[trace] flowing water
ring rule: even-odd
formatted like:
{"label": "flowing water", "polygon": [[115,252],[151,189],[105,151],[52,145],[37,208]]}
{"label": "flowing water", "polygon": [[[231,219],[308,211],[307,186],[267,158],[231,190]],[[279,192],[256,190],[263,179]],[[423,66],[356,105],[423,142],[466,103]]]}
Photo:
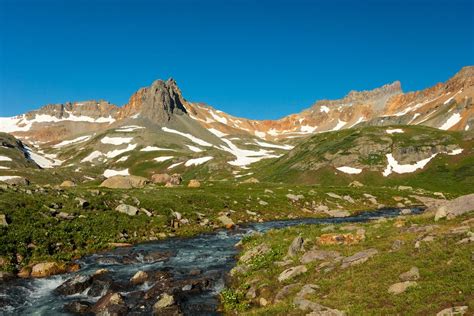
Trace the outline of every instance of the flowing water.
{"label": "flowing water", "polygon": [[[246,235],[259,232],[303,224],[323,224],[361,222],[384,217],[393,217],[399,215],[399,209],[384,209],[377,211],[365,212],[353,217],[319,219],[311,218],[248,224],[234,230],[222,230],[189,238],[172,238],[160,241],[139,244],[132,247],[122,248],[85,257],[77,261],[81,267],[81,271],[40,279],[18,279],[0,284],[0,315],[69,315],[64,310],[65,304],[80,300],[95,303],[100,297],[92,297],[87,289],[81,293],[67,296],[58,295],[54,290],[66,280],[75,275],[92,275],[97,269],[106,268],[112,279],[126,283],[138,270],[151,271],[166,271],[173,276],[173,280],[185,282],[189,279],[199,278],[209,280],[208,286],[198,291],[189,291],[180,296],[179,305],[185,315],[218,315],[217,308],[219,304],[218,293],[224,288],[226,275],[235,264],[238,251],[234,245]],[[130,315],[151,314],[151,307],[156,300],[152,300],[150,304],[145,304],[137,298],[154,285],[146,283],[139,286],[125,288],[121,293],[129,307]],[[147,253],[164,252],[170,254],[165,261],[151,262],[144,260]],[[422,208],[413,208],[411,212],[416,213],[422,212]],[[124,262],[123,258],[129,257],[132,253],[134,259]]]}

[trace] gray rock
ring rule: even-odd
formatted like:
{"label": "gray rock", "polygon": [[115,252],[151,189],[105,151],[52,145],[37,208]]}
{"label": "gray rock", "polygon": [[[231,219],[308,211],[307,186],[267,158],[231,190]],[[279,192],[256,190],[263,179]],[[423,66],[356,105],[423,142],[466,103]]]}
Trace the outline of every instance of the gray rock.
{"label": "gray rock", "polygon": [[453,307],[447,308],[442,310],[435,315],[437,316],[461,316],[467,313],[468,309],[468,306],[455,306]]}
{"label": "gray rock", "polygon": [[299,265],[299,266],[292,267],[283,271],[278,277],[278,281],[281,282],[291,279],[297,276],[306,272],[307,272],[307,268],[303,265]]}
{"label": "gray rock", "polygon": [[419,269],[416,267],[412,267],[410,270],[403,273],[399,275],[399,279],[402,281],[415,281],[419,279],[420,278]]}
{"label": "gray rock", "polygon": [[288,194],[285,196],[293,202],[296,202],[300,200],[300,199],[304,199],[304,197],[305,196],[301,195]]}
{"label": "gray rock", "polygon": [[329,195],[328,196],[333,198],[340,199],[342,200],[343,198],[339,195],[332,192],[329,192],[325,194]]}
{"label": "gray rock", "polygon": [[296,295],[298,297],[305,298],[307,295],[314,294],[319,288],[320,287],[314,284],[305,284],[301,289]]}
{"label": "gray rock", "polygon": [[77,197],[76,199],[75,197],[75,201],[79,202],[77,203],[80,208],[86,208],[89,204],[90,203],[86,200],[82,198]]}
{"label": "gray rock", "polygon": [[244,253],[240,258],[239,261],[245,263],[249,262],[250,261],[254,258],[261,255],[268,253],[271,250],[269,246],[265,244],[261,244],[257,246]]}
{"label": "gray rock", "polygon": [[336,251],[316,250],[312,250],[307,252],[302,256],[302,257],[300,261],[304,264],[319,260],[326,261],[328,260],[331,261],[341,257],[340,253]]}
{"label": "gray rock", "polygon": [[287,255],[290,257],[292,257],[296,255],[300,252],[303,251],[303,245],[304,241],[302,237],[301,236],[297,236],[292,242],[289,247],[288,250]]}
{"label": "gray rock", "polygon": [[294,289],[298,287],[298,284],[291,284],[283,287],[276,295],[274,300],[275,302],[279,302],[285,300],[290,294]]}
{"label": "gray rock", "polygon": [[365,262],[370,258],[376,255],[379,252],[375,249],[371,248],[357,253],[351,256],[347,257],[344,258],[342,262],[341,268],[347,268],[351,266],[357,265]]}
{"label": "gray rock", "polygon": [[400,294],[404,292],[410,287],[416,286],[417,284],[417,282],[413,281],[404,281],[406,282],[401,282],[393,284],[389,287],[388,292],[388,293],[396,295]]}
{"label": "gray rock", "polygon": [[138,214],[138,210],[139,211],[137,207],[125,204],[119,204],[121,205],[117,206],[115,210],[121,213],[122,213],[126,214],[130,216],[134,216]]}
{"label": "gray rock", "polygon": [[403,246],[404,242],[405,241],[399,240],[395,240],[392,245],[391,248],[392,251],[398,251]]}

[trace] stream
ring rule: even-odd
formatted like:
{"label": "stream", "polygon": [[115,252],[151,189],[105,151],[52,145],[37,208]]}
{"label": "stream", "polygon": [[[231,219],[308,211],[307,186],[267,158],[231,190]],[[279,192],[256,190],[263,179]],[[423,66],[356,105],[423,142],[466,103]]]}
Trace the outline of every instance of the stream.
{"label": "stream", "polygon": [[[163,291],[172,292],[183,315],[219,315],[217,309],[219,305],[218,293],[224,288],[227,274],[236,263],[236,257],[238,250],[235,246],[245,235],[302,224],[322,224],[362,222],[383,217],[394,217],[399,215],[400,210],[391,208],[361,213],[355,216],[340,218],[326,218],[322,219],[310,218],[247,224],[232,230],[219,230],[212,233],[201,234],[191,238],[171,238],[164,240],[138,244],[132,247],[121,248],[84,257],[76,261],[81,267],[80,271],[39,279],[15,279],[11,281],[0,283],[0,315],[72,315],[65,306],[77,301],[92,305],[110,290],[121,293],[128,309],[128,315],[150,315],[157,298]],[[101,268],[109,271],[98,277],[84,289],[70,295],[57,292],[56,288],[72,277],[84,276],[85,279]],[[149,272],[153,277],[141,284],[134,285],[129,282],[132,276],[140,270]],[[423,208],[412,208],[412,213],[421,213]]]}

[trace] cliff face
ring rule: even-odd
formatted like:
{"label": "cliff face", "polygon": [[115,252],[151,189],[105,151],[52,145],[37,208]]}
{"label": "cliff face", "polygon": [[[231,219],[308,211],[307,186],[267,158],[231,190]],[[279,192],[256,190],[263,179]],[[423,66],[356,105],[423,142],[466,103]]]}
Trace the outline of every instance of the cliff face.
{"label": "cliff face", "polygon": [[155,81],[150,87],[140,89],[134,94],[133,94],[128,103],[120,111],[118,115],[118,119],[124,119],[134,117],[140,117],[144,119],[147,119],[155,123],[163,124],[169,121],[173,118],[173,115],[181,115],[186,114],[186,109],[184,105],[185,101],[176,83],[173,79],[168,79],[167,81],[159,80]]}

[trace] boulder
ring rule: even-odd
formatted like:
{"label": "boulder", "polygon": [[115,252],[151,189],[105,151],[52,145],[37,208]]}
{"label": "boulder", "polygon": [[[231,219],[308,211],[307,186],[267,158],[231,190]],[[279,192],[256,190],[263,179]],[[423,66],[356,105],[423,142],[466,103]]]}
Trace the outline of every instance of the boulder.
{"label": "boulder", "polygon": [[125,204],[121,204],[117,206],[115,210],[122,213],[126,214],[130,216],[134,216],[138,214],[139,210],[137,207]]}
{"label": "boulder", "polygon": [[175,185],[180,185],[182,182],[182,178],[180,174],[173,174],[169,180],[166,184]]}
{"label": "boulder", "polygon": [[388,293],[396,295],[400,294],[404,292],[410,287],[416,286],[417,284],[417,282],[413,281],[404,281],[406,282],[401,282],[393,284],[389,287],[388,292]]}
{"label": "boulder", "polygon": [[410,270],[403,273],[399,275],[399,279],[402,281],[415,281],[419,279],[420,278],[419,269],[416,267],[412,267]]}
{"label": "boulder", "polygon": [[89,206],[89,202],[86,200],[82,198],[78,197],[74,199],[76,200],[74,201],[77,201],[77,204],[79,208],[87,208],[85,207]]}
{"label": "boulder", "polygon": [[153,174],[151,178],[151,181],[156,184],[164,184],[168,183],[171,179],[171,177],[170,175],[166,173],[161,173],[163,174]]}
{"label": "boulder", "polygon": [[306,266],[302,265],[300,265],[298,266],[292,267],[283,271],[278,277],[278,281],[281,282],[291,279],[297,276],[306,272],[307,272],[307,270]]}
{"label": "boulder", "polygon": [[202,185],[201,184],[198,180],[195,179],[193,179],[189,181],[188,186],[190,188],[198,188]]}
{"label": "boulder", "polygon": [[303,195],[287,194],[286,197],[293,202],[296,202],[300,200],[300,199],[304,199],[304,196]]}
{"label": "boulder", "polygon": [[143,271],[139,271],[134,274],[134,275],[130,280],[131,283],[135,285],[141,284],[147,281],[148,277],[149,277],[147,273]]}
{"label": "boulder", "polygon": [[319,260],[324,261],[332,261],[338,258],[342,258],[340,253],[336,251],[318,250],[312,250],[307,252],[306,252],[302,257],[300,261],[304,264]]}
{"label": "boulder", "polygon": [[323,212],[325,213],[331,217],[346,217],[350,216],[350,213],[348,211],[340,210],[327,210]]}
{"label": "boulder", "polygon": [[2,226],[7,227],[8,225],[7,218],[6,220],[6,215],[4,214],[0,214],[0,226]]}
{"label": "boulder", "polygon": [[271,250],[269,246],[265,244],[259,244],[258,246],[254,247],[247,251],[240,257],[239,261],[242,262],[246,263],[250,261],[254,258],[260,255],[266,254],[267,253]]}
{"label": "boulder", "polygon": [[98,300],[91,310],[94,314],[103,315],[127,315],[128,308],[125,304],[123,297],[120,293],[109,292]]}
{"label": "boulder", "polygon": [[72,314],[85,314],[89,313],[90,309],[93,305],[89,302],[85,301],[74,301],[64,305],[64,310]]}
{"label": "boulder", "polygon": [[19,176],[12,176],[11,178],[2,180],[3,182],[13,186],[18,186],[25,185],[25,186],[30,184],[30,182],[27,178]]}
{"label": "boulder", "polygon": [[67,187],[74,187],[76,186],[75,182],[74,182],[70,180],[67,180],[63,181],[60,185],[60,187],[66,188]]}
{"label": "boulder", "polygon": [[155,313],[157,313],[164,308],[166,308],[171,306],[175,304],[175,301],[173,296],[166,293],[163,293],[160,297],[158,301],[153,305],[153,309]]}
{"label": "boulder", "polygon": [[149,181],[146,178],[132,175],[126,176],[117,175],[109,178],[104,181],[100,184],[101,187],[112,188],[122,189],[141,188],[145,186]]}
{"label": "boulder", "polygon": [[376,255],[378,252],[376,249],[372,248],[366,250],[358,252],[351,256],[347,257],[344,258],[342,262],[341,268],[347,268],[351,266],[360,264],[365,262],[370,258]]}
{"label": "boulder", "polygon": [[303,245],[304,241],[302,237],[301,236],[297,236],[292,242],[289,247],[288,249],[287,256],[290,257],[296,256],[299,252],[303,251]]}
{"label": "boulder", "polygon": [[363,187],[364,185],[360,182],[356,180],[352,182],[349,185],[349,187],[355,187],[353,188],[359,187]]}
{"label": "boulder", "polygon": [[461,316],[467,313],[468,309],[468,306],[453,306],[455,307],[450,307],[442,310],[435,315],[437,316]]}
{"label": "boulder", "polygon": [[226,228],[230,229],[234,227],[235,225],[235,224],[231,218],[226,215],[222,215],[218,217],[218,219]]}
{"label": "boulder", "polygon": [[92,283],[92,278],[91,276],[81,275],[77,275],[67,280],[55,289],[55,293],[62,295],[70,295],[77,294],[82,292],[89,287]]}
{"label": "boulder", "polygon": [[56,262],[45,262],[36,264],[32,267],[31,274],[32,277],[40,278],[41,277],[47,277],[53,275],[64,273],[66,272],[66,269],[64,265],[61,265]]}

